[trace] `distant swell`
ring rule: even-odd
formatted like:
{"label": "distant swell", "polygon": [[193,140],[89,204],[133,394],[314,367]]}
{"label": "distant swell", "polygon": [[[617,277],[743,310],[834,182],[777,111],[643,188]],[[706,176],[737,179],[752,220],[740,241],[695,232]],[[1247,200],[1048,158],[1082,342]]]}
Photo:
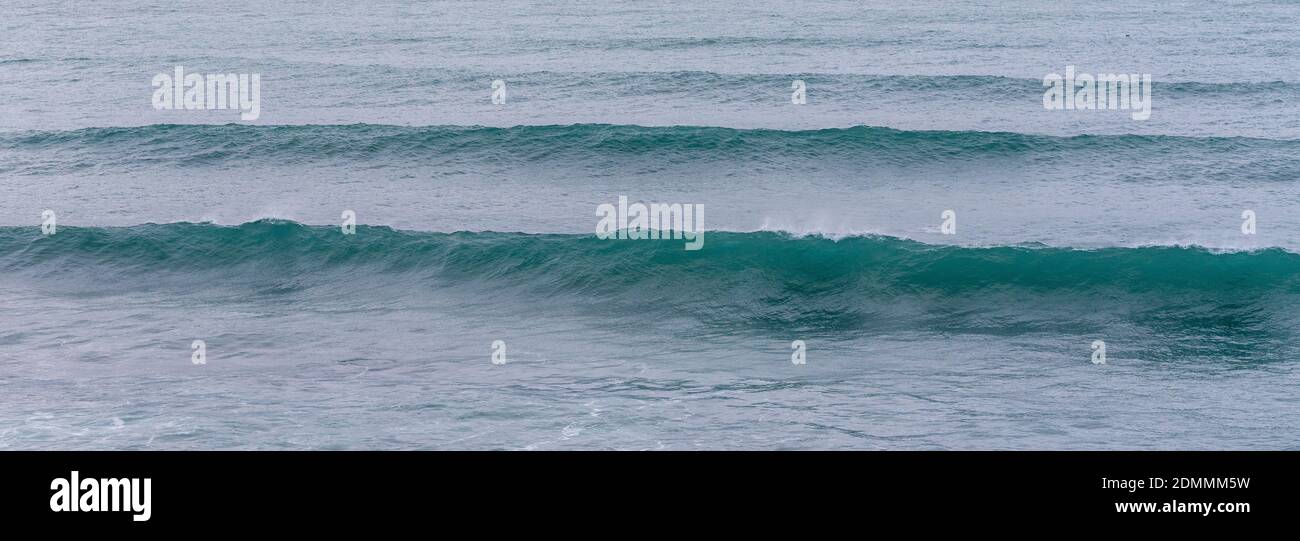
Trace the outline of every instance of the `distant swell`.
{"label": "distant swell", "polygon": [[252,125],[157,125],[0,134],[0,171],[25,173],[48,172],[49,168],[132,167],[155,163],[190,165],[229,163],[295,163],[325,160],[372,161],[395,157],[430,161],[467,160],[484,164],[546,161],[609,166],[606,160],[631,158],[666,161],[747,161],[753,163],[781,163],[783,158],[895,164],[925,163],[937,160],[968,160],[1020,156],[1045,158],[1091,154],[1136,153],[1136,157],[1162,156],[1170,159],[1214,153],[1256,152],[1282,170],[1296,169],[1294,157],[1300,152],[1300,140],[1132,135],[1084,135],[1065,137],[1003,132],[961,131],[909,131],[867,126],[797,131],[687,126],[655,127],[595,124],[496,127],[353,125],[252,126]]}

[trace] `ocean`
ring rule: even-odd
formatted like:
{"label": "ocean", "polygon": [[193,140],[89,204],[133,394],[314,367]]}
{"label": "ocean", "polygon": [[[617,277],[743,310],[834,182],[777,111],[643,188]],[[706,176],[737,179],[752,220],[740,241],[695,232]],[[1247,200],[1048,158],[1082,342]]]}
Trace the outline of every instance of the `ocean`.
{"label": "ocean", "polygon": [[[1300,311],[1300,3],[1260,1],[1056,5],[1042,2],[579,2],[116,2],[5,2],[0,31],[0,449],[618,449],[1296,449],[1300,434]],[[1150,75],[1149,119],[1128,110],[1054,110],[1045,106],[1045,77],[1067,73]],[[159,108],[157,79],[178,69],[197,74],[258,74],[260,110],[249,120],[233,108]],[[628,202],[696,207],[697,250],[685,239],[602,238],[599,208]]]}

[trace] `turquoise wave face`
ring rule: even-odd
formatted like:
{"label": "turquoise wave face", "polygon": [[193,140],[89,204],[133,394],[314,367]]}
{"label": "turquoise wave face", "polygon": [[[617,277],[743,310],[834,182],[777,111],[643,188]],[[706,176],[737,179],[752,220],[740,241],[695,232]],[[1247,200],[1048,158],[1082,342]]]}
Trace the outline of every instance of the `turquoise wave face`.
{"label": "turquoise wave face", "polygon": [[380,226],[358,226],[356,235],[344,235],[338,227],[312,226],[281,220],[261,220],[236,226],[188,223],[158,224],[113,228],[61,227],[56,235],[42,236],[38,228],[0,227],[0,252],[5,270],[21,273],[56,264],[93,271],[97,268],[156,271],[236,268],[250,263],[284,268],[285,274],[359,266],[381,271],[429,270],[440,275],[497,278],[551,275],[570,285],[597,281],[600,276],[615,284],[659,275],[670,281],[690,277],[709,283],[736,272],[751,272],[809,286],[837,281],[860,282],[858,290],[967,292],[986,288],[1011,287],[1039,290],[1113,288],[1136,292],[1173,291],[1239,292],[1260,291],[1300,292],[1300,255],[1276,248],[1254,251],[1222,252],[1196,247],[1161,246],[1083,250],[1038,246],[971,247],[929,244],[884,236],[862,236],[837,239],[772,232],[707,231],[706,251],[685,251],[680,240],[603,240],[591,235],[466,232],[446,233],[397,230]]}
{"label": "turquoise wave face", "polygon": [[601,240],[592,235],[497,233],[428,233],[359,226],[355,235],[345,235],[337,228],[268,220],[233,226],[182,223],[113,228],[61,228],[55,236],[42,237],[35,228],[0,228],[0,270],[33,282],[77,290],[234,289],[256,295],[315,295],[336,290],[342,276],[364,276],[368,286],[432,292],[446,287],[498,297],[505,292],[526,311],[555,305],[577,306],[628,322],[675,318],[691,320],[705,331],[741,335],[779,331],[840,339],[921,329],[936,332],[1020,335],[1101,330],[1115,324],[1158,332],[1169,339],[1208,340],[1210,344],[1256,344],[1245,357],[1285,355],[1288,349],[1264,346],[1291,343],[1300,315],[1300,255],[1277,249],[1224,253],[1193,247],[1155,247],[1082,250],[1036,246],[967,247],[930,245],[891,237],[852,237],[837,240],[772,233],[707,232],[704,250],[686,252],[679,241]]}

